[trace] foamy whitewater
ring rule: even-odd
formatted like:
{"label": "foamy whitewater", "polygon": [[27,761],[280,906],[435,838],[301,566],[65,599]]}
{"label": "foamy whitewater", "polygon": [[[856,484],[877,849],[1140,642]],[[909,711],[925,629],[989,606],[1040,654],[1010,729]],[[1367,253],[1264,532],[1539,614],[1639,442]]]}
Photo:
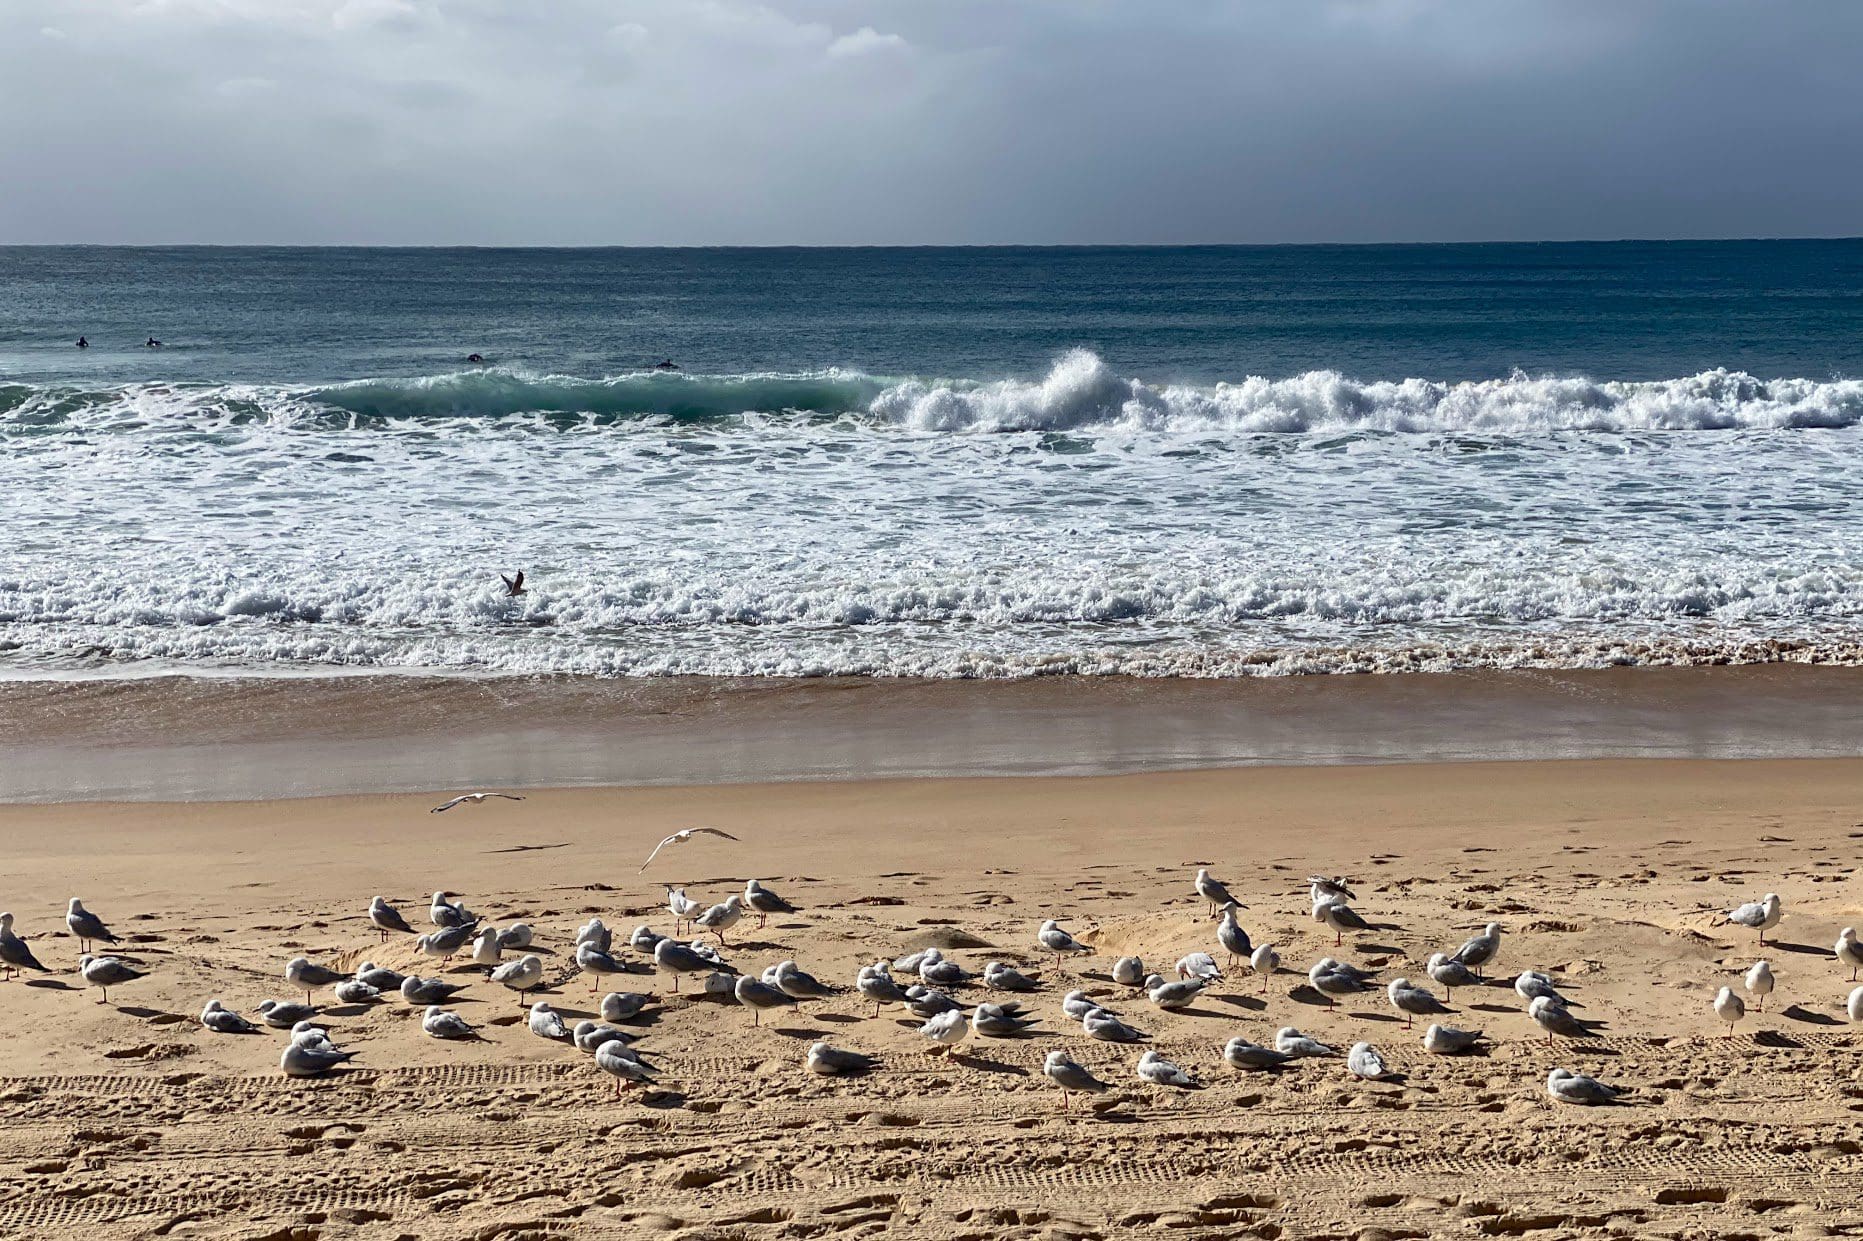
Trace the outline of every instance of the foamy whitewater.
{"label": "foamy whitewater", "polygon": [[[308,387],[192,384],[0,385],[0,513],[11,544],[0,570],[0,661],[14,673],[92,668],[399,669],[604,674],[1020,676],[1061,672],[1215,676],[1317,671],[1859,657],[1863,634],[1863,484],[1849,463],[1862,442],[1863,382],[1758,378],[1720,369],[1653,383],[1519,376],[1474,382],[1356,381],[1329,371],[1183,387],[1127,377],[1090,351],[1071,351],[1041,377],[989,382],[858,374],[632,375],[594,381],[499,369]],[[523,568],[530,593],[507,600],[496,574]]]}

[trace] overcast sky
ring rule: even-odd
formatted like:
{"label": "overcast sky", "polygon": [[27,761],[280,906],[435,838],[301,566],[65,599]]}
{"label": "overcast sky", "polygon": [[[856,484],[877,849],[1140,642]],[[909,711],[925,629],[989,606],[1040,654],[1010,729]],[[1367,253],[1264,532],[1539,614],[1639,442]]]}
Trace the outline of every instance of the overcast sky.
{"label": "overcast sky", "polygon": [[1863,230],[1863,3],[1844,0],[801,0],[0,0],[0,241],[560,244],[1234,242],[1855,235]]}

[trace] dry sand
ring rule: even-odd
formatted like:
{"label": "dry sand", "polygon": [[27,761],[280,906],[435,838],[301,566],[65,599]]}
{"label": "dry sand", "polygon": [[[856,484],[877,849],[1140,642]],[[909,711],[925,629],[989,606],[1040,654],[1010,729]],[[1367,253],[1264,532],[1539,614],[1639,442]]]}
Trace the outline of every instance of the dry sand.
{"label": "dry sand", "polygon": [[[430,816],[425,796],[377,796],[262,803],[0,807],[7,873],[0,899],[54,973],[0,988],[0,1236],[292,1237],[958,1237],[1159,1235],[1296,1237],[1848,1235],[1863,1230],[1863,1050],[1842,1012],[1850,985],[1829,949],[1841,926],[1863,921],[1856,873],[1863,760],[1647,761],[1255,769],[1074,779],[938,780],[556,791]],[[992,957],[1044,970],[1033,1037],[967,1045],[949,1062],[930,1057],[909,1024],[844,997],[752,1027],[746,1010],[680,996],[651,1011],[640,1047],[665,1069],[662,1085],[618,1101],[586,1055],[530,1036],[510,995],[475,981],[458,1007],[486,1036],[466,1045],[431,1041],[400,1001],[327,1011],[337,1041],[361,1053],[354,1070],[307,1083],[279,1075],[282,1033],[216,1037],[194,1019],[210,995],[242,1010],[290,992],[279,975],[286,958],[415,966],[410,943],[378,944],[361,911],[377,891],[423,919],[427,892],[445,886],[494,919],[534,923],[556,986],[545,996],[572,1020],[593,1009],[588,981],[565,977],[572,928],[597,913],[623,935],[640,921],[668,931],[659,880],[716,900],[760,876],[806,909],[732,934],[726,955],[746,971],[789,957],[841,984],[860,963],[958,933],[990,945],[951,953],[975,969]],[[1508,928],[1498,974],[1543,968],[1606,1029],[1583,1043],[1546,1045],[1505,982],[1455,995],[1453,1024],[1487,1030],[1493,1050],[1467,1058],[1430,1058],[1375,991],[1330,1013],[1305,986],[1304,968],[1325,953],[1422,980],[1421,959],[1495,918]],[[1238,972],[1186,1012],[1164,1014],[1110,984],[1104,971],[1124,951],[1164,964],[1215,939],[1188,881],[1200,863],[1230,881],[1254,939],[1279,944],[1287,970],[1263,983]],[[1757,957],[1753,932],[1714,926],[1711,912],[1770,891],[1784,896],[1775,996],[1730,1039],[1720,1037],[1708,1001]],[[1339,1044],[1376,1042],[1402,1080],[1361,1083],[1332,1060],[1246,1077],[1223,1068],[1217,1047],[1238,1032],[1264,1043],[1284,1024]],[[1134,1050],[1091,1042],[1059,1014],[1060,993],[1079,985],[1104,998],[1207,1085],[1190,1093],[1140,1086]],[[77,949],[59,918],[72,893],[106,918],[150,976],[99,1001],[71,972]],[[1309,917],[1302,877],[1314,869],[1351,875],[1373,929],[1338,948]],[[1117,1086],[1096,1112],[1066,1116],[1038,1064],[1062,1047]],[[1633,1088],[1620,1108],[1554,1107],[1543,1081],[1560,1064]],[[879,1055],[879,1071],[859,1080],[816,1080],[800,1064],[815,1038]],[[1048,969],[1031,938],[1043,917],[1061,917],[1103,954]],[[728,826],[744,843],[700,840],[635,873],[653,839],[692,822]],[[665,994],[665,981],[644,974],[626,984]]]}

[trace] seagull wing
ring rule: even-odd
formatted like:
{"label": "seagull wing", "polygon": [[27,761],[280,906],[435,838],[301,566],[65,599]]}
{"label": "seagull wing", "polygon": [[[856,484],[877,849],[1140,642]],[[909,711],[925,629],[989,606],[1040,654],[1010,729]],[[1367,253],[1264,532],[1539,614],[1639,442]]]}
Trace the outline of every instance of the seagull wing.
{"label": "seagull wing", "polygon": [[521,795],[516,795],[505,793],[497,793],[491,795],[501,798],[516,801],[520,801],[526,799]]}
{"label": "seagull wing", "polygon": [[735,841],[739,840],[739,838],[721,829],[713,827],[696,827],[687,830],[686,835],[702,833],[716,836]]}
{"label": "seagull wing", "polygon": [[438,813],[446,811],[456,806],[469,799],[470,795],[460,795],[432,808],[430,813]]}
{"label": "seagull wing", "polygon": [[676,843],[681,837],[680,833],[675,834],[662,839],[654,848],[640,868],[640,872],[644,872],[647,867],[662,849],[671,844]]}

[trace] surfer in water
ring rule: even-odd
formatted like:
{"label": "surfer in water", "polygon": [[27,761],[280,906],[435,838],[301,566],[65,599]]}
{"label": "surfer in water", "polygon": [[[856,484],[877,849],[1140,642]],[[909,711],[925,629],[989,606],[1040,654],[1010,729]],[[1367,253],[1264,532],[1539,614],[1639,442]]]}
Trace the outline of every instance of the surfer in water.
{"label": "surfer in water", "polygon": [[480,353],[475,352],[468,355],[467,359],[468,363],[478,365],[483,365],[485,360]]}
{"label": "surfer in water", "polygon": [[145,341],[145,348],[162,348],[162,342],[152,336]]}
{"label": "surfer in water", "polygon": [[651,369],[658,371],[676,371],[680,369],[670,358],[662,361],[654,365]]}
{"label": "surfer in water", "polygon": [[74,346],[80,349],[87,349],[89,346],[88,340],[84,336],[80,336]]}

